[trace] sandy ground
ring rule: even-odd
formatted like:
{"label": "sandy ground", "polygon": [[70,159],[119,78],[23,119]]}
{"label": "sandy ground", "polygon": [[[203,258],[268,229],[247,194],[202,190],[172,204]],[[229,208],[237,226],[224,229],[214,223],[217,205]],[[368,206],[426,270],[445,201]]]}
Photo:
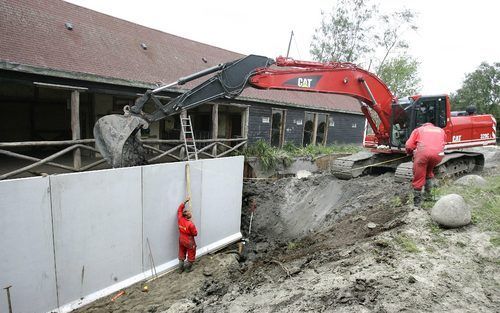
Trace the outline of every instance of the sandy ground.
{"label": "sandy ground", "polygon": [[[392,172],[377,176],[367,176],[347,181],[338,180],[329,174],[315,175],[305,179],[287,178],[274,181],[253,181],[244,184],[244,202],[242,218],[242,233],[249,239],[243,260],[238,258],[233,246],[222,252],[199,258],[192,273],[171,273],[149,284],[149,293],[141,292],[142,284],[137,284],[126,289],[126,294],[113,303],[106,297],[76,311],[79,312],[500,312],[500,248],[492,245],[489,240],[494,234],[482,231],[473,225],[453,230],[435,229],[426,210],[409,210],[409,184],[394,182]],[[500,175],[500,151],[493,150],[487,157],[486,175]],[[252,222],[252,233],[248,234],[250,218],[248,198],[255,198],[257,205]]]}

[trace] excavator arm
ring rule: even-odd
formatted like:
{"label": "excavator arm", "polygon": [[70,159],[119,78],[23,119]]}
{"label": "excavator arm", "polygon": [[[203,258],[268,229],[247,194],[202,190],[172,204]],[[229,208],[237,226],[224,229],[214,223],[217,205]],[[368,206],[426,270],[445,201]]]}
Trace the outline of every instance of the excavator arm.
{"label": "excavator arm", "polygon": [[[357,98],[361,104],[361,108],[375,134],[379,143],[383,144],[388,143],[390,124],[391,105],[395,100],[387,86],[375,75],[350,63],[330,62],[326,63],[299,61],[288,58],[279,57],[275,60],[262,56],[250,55],[244,58],[212,67],[153,90],[148,90],[142,97],[138,98],[133,106],[124,108],[125,115],[110,115],[100,118],[93,129],[96,145],[103,156],[113,167],[131,166],[145,164],[144,152],[139,136],[139,130],[172,114],[198,106],[209,101],[221,98],[234,98],[249,86],[260,89],[277,89],[310,92],[317,92],[347,95]],[[182,85],[197,78],[216,73],[212,77],[194,88],[164,104],[155,95],[175,85]],[[151,100],[155,103],[156,110],[151,113],[143,112],[144,104]],[[372,116],[370,108],[374,111],[380,120],[379,126]]]}

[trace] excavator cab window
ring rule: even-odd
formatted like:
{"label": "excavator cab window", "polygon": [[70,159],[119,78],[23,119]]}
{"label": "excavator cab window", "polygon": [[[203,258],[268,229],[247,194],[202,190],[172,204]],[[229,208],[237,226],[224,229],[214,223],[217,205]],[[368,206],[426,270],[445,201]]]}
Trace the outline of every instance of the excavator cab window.
{"label": "excavator cab window", "polygon": [[413,99],[408,97],[409,98],[404,98],[398,99],[397,103],[392,105],[391,128],[391,145],[398,148],[404,147],[406,141],[409,137],[411,133],[412,129],[412,120],[414,103]]}
{"label": "excavator cab window", "polygon": [[442,128],[446,126],[446,99],[443,95],[442,97],[423,97],[418,100],[415,105],[415,128],[429,122],[437,126]]}

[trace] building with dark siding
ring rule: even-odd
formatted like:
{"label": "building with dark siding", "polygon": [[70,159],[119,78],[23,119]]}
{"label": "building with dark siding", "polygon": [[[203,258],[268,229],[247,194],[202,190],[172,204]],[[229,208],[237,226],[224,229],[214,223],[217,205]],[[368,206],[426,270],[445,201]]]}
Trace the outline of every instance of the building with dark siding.
{"label": "building with dark siding", "polygon": [[[97,118],[112,113],[121,113],[123,106],[128,105],[147,90],[209,67],[243,57],[243,55],[152,29],[59,0],[0,0],[1,41],[0,61],[0,142],[48,141],[92,138],[92,128]],[[247,88],[239,97],[229,100],[223,99],[204,104],[186,113],[191,116],[196,139],[237,138],[247,139],[250,144],[263,139],[276,147],[292,141],[295,145],[345,143],[362,143],[366,120],[360,110],[358,100],[345,96],[317,93]],[[180,133],[179,117],[173,116],[151,126],[149,130],[142,133],[143,138],[179,139]],[[166,99],[176,97],[204,80],[199,79],[180,88],[172,87],[161,95]]]}

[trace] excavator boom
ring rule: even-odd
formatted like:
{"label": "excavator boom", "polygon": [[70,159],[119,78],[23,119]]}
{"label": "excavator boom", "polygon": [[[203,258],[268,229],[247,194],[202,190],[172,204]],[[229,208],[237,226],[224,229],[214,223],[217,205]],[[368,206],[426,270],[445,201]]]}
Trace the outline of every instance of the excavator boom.
{"label": "excavator boom", "polygon": [[[336,177],[347,178],[358,176],[366,169],[378,164],[394,168],[398,166],[404,158],[404,144],[413,129],[426,122],[431,122],[444,129],[448,137],[448,146],[455,149],[483,145],[493,144],[496,137],[495,128],[496,122],[492,116],[488,115],[469,117],[451,117],[449,97],[445,95],[431,96],[414,96],[397,100],[385,84],[377,76],[350,63],[330,62],[325,63],[294,60],[290,58],[279,57],[275,60],[262,56],[250,55],[244,58],[212,67],[179,79],[172,83],[146,92],[142,97],[138,98],[133,106],[124,108],[125,115],[108,115],[99,119],[94,128],[96,145],[105,159],[114,167],[141,165],[146,163],[144,149],[140,140],[140,129],[147,128],[149,124],[169,116],[219,98],[233,98],[241,94],[244,89],[250,86],[259,89],[274,89],[347,95],[359,100],[361,109],[374,134],[365,138],[365,147],[378,148],[372,155],[366,154],[336,159]],[[207,75],[213,75],[200,84],[168,102],[164,103],[155,95],[175,85],[181,85]],[[481,160],[475,156],[468,155],[467,169],[481,167]],[[143,108],[147,101],[153,101],[156,109],[153,113],[144,113]],[[457,155],[449,158],[461,163],[466,155]]]}
{"label": "excavator boom", "polygon": [[[94,128],[94,135],[98,149],[109,164],[115,167],[123,167],[145,164],[144,153],[140,139],[140,128],[147,128],[149,124],[181,111],[189,109],[219,98],[234,98],[249,86],[260,89],[277,89],[342,94],[352,96],[360,100],[361,108],[379,141],[386,143],[388,136],[390,109],[394,98],[385,84],[373,74],[361,69],[350,63],[331,62],[327,63],[298,61],[288,58],[278,57],[275,61],[264,56],[250,55],[242,59],[218,65],[182,78],[170,84],[148,91],[141,97],[136,100],[133,106],[124,108],[124,115],[108,115],[99,119]],[[210,74],[215,74],[199,85],[164,104],[155,95],[175,85],[182,85],[188,82]],[[144,104],[151,100],[157,109],[151,113],[143,112]],[[368,108],[373,109],[381,120],[381,124],[377,126]],[[270,67],[276,64],[276,68]]]}

